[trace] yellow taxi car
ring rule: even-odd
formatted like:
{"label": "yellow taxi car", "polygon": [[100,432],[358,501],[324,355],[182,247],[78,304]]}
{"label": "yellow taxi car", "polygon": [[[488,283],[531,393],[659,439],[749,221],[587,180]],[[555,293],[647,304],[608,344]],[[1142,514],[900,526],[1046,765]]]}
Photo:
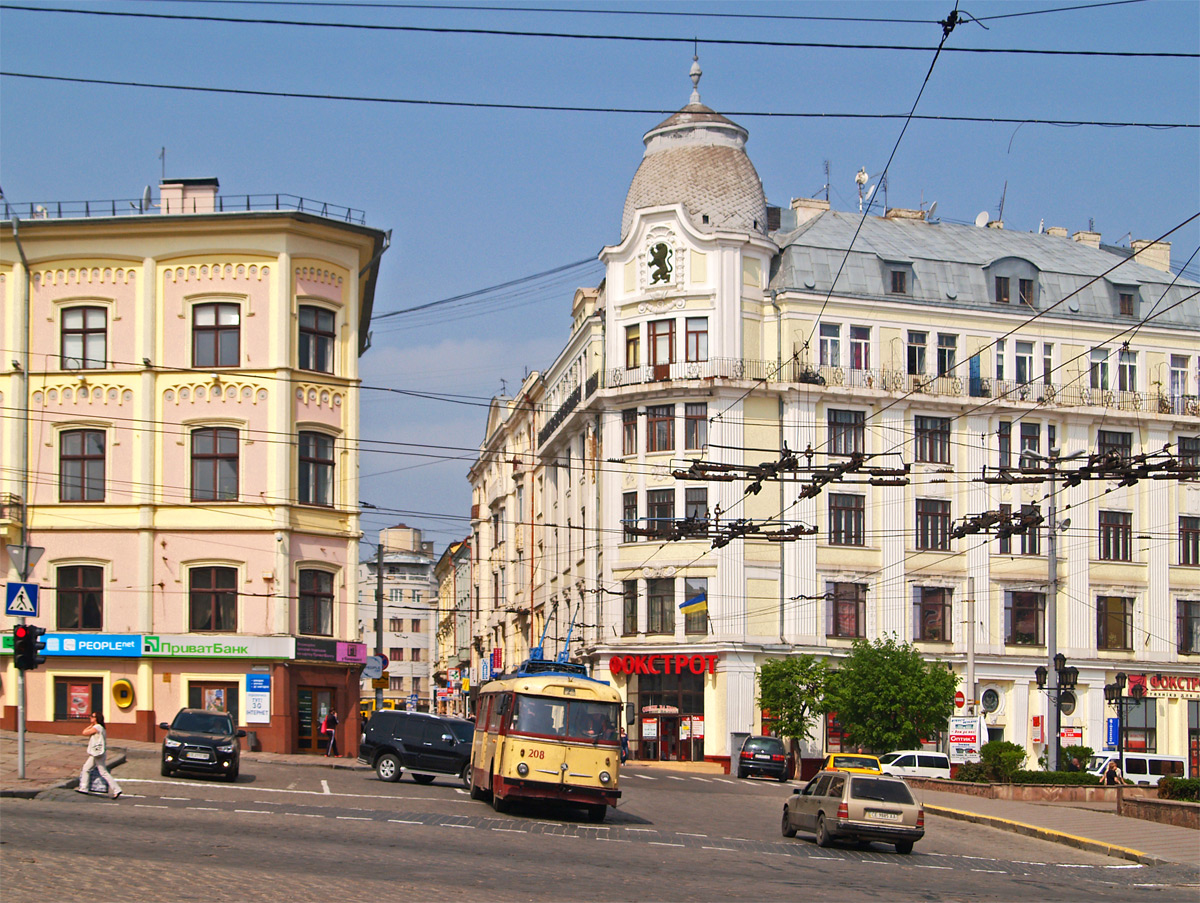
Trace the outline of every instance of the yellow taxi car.
{"label": "yellow taxi car", "polygon": [[882,769],[879,759],[873,755],[837,753],[828,755],[823,766],[822,770],[869,774],[882,774]]}

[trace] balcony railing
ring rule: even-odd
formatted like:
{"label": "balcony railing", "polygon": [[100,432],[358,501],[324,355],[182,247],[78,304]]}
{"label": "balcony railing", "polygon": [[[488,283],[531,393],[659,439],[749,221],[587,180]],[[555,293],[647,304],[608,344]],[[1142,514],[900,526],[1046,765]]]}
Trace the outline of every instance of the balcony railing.
{"label": "balcony railing", "polygon": [[195,197],[173,202],[162,201],[145,206],[140,198],[130,199],[30,202],[3,202],[4,219],[56,219],[142,216],[205,213],[209,212],[224,213],[255,211],[294,211],[364,225],[365,211],[288,194],[249,194],[245,195],[219,195],[212,199]]}
{"label": "balcony railing", "polygon": [[0,524],[24,524],[24,506],[20,496],[9,493],[0,493]]}

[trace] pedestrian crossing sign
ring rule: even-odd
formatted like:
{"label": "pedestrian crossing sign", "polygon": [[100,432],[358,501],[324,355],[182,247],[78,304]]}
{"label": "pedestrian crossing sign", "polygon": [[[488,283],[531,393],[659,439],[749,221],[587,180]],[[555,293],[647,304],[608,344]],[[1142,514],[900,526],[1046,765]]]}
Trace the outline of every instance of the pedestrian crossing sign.
{"label": "pedestrian crossing sign", "polygon": [[6,586],[6,615],[13,617],[26,617],[37,618],[39,609],[39,585],[35,583],[28,583],[8,582]]}

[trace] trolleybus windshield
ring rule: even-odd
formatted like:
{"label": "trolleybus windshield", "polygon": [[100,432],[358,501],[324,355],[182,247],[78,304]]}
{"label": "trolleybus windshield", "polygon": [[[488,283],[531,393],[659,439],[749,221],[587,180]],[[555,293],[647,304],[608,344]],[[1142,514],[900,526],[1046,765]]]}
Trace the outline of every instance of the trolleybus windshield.
{"label": "trolleybus windshield", "polygon": [[510,724],[510,732],[558,737],[589,742],[617,742],[616,726],[619,714],[619,703],[613,703],[573,700],[517,694],[516,705]]}

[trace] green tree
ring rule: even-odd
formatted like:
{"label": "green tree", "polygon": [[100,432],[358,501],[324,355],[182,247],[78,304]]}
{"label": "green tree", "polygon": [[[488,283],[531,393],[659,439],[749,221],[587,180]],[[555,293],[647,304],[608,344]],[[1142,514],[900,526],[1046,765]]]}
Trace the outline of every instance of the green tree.
{"label": "green tree", "polygon": [[796,740],[806,739],[821,715],[825,690],[829,674],[826,664],[812,655],[800,654],[780,659],[767,660],[760,668],[758,701],[761,707],[769,711],[779,735]]}
{"label": "green tree", "polygon": [[946,728],[952,711],[958,677],[940,662],[926,662],[914,646],[886,635],[872,642],[856,640],[850,653],[830,676],[825,703],[826,710],[835,712],[851,743],[879,752],[916,748],[920,740]]}

